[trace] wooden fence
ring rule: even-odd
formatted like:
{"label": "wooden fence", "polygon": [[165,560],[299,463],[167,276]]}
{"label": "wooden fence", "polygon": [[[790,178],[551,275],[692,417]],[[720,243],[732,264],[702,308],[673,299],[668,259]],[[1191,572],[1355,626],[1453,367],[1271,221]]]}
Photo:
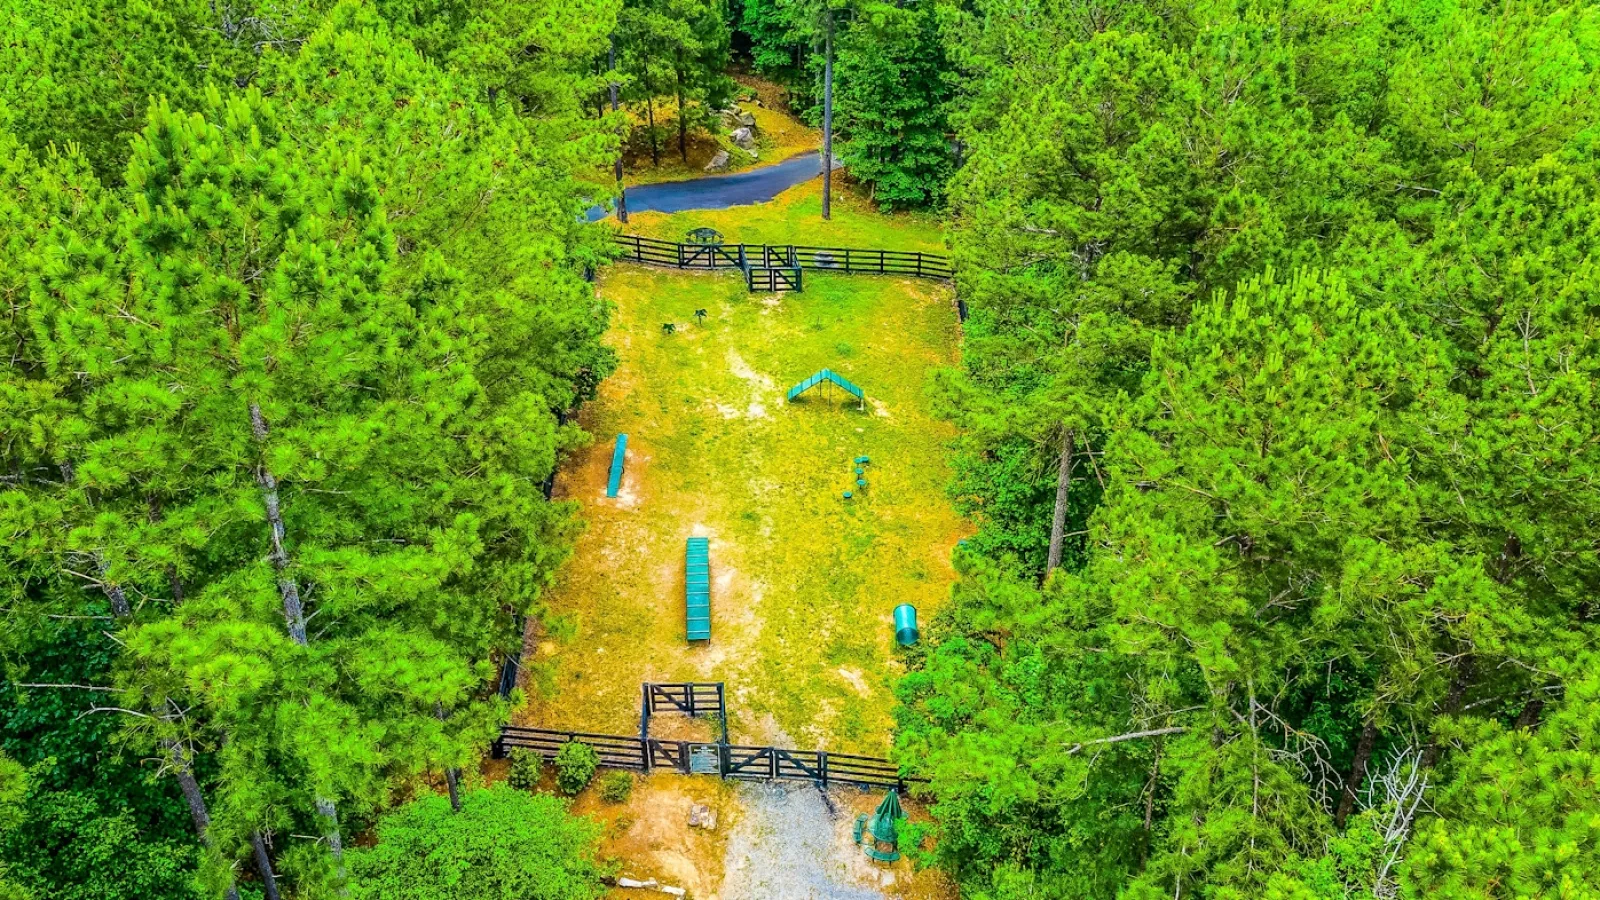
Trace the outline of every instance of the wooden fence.
{"label": "wooden fence", "polygon": [[511,726],[504,726],[494,749],[497,757],[514,748],[528,749],[553,759],[563,745],[575,741],[590,745],[597,753],[602,767],[644,772],[661,769],[687,774],[709,774],[738,779],[810,781],[822,786],[841,785],[869,788],[904,788],[927,779],[901,777],[897,767],[887,759],[849,754],[703,742],[681,741]]}
{"label": "wooden fence", "polygon": [[900,275],[948,280],[954,276],[950,259],[942,255],[923,252],[791,245],[737,244],[705,245],[687,244],[619,233],[614,238],[625,258],[644,263],[688,269],[779,269],[789,267],[854,274]]}

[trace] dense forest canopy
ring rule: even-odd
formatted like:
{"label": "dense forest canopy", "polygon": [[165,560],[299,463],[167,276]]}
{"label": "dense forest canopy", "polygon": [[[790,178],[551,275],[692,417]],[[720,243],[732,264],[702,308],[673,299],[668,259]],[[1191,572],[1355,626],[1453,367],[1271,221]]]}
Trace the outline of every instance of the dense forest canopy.
{"label": "dense forest canopy", "polygon": [[[615,9],[601,4],[371,5],[351,2],[252,9],[212,4],[8,3],[0,142],[1,291],[6,299],[3,522],[7,604],[4,750],[29,771],[20,824],[4,842],[5,877],[34,897],[229,895],[246,859],[251,889],[276,897],[275,876],[304,897],[346,874],[341,846],[419,777],[476,764],[508,709],[493,689],[496,665],[517,647],[577,523],[567,507],[543,499],[558,453],[581,437],[563,419],[610,370],[605,311],[584,275],[604,258],[604,233],[581,222],[616,137],[585,105]],[[106,860],[137,851],[120,871]]]}
{"label": "dense forest canopy", "polygon": [[[907,773],[927,777],[935,823],[909,829],[970,898],[1600,897],[1600,537],[1600,9],[1570,0],[1469,4],[1446,0],[734,0],[304,0],[298,3],[0,0],[0,293],[7,353],[0,381],[0,540],[6,601],[0,647],[0,898],[449,896],[511,883],[558,898],[597,895],[592,830],[552,801],[474,787],[476,766],[509,705],[494,683],[581,526],[570,505],[545,499],[559,457],[585,439],[568,418],[615,366],[591,272],[608,259],[607,227],[584,222],[585,208],[614,196],[623,148],[641,142],[657,165],[719,127],[739,71],[781,82],[796,113],[821,121],[825,96],[851,183],[877,206],[943,214],[967,318],[961,360],[929,389],[961,430],[950,497],[978,528],[955,554],[960,579],[900,681],[896,756]],[[459,847],[460,870],[408,867],[413,852]]]}
{"label": "dense forest canopy", "polygon": [[1600,885],[1597,862],[1595,612],[1600,461],[1597,111],[1600,17],[1585,3],[1043,3],[982,0],[947,12],[947,52],[968,81],[952,115],[967,159],[950,181],[951,238],[969,319],[963,366],[939,384],[948,411],[967,427],[955,496],[982,526],[959,559],[964,575],[934,640],[901,688],[901,762],[935,778],[940,859],[978,897],[1594,896]]}

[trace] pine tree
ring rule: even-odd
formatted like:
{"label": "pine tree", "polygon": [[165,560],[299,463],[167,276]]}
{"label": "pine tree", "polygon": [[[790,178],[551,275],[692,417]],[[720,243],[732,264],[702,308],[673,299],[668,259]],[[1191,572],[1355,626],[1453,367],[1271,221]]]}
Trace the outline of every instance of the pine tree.
{"label": "pine tree", "polygon": [[838,128],[844,140],[840,156],[854,178],[871,186],[872,197],[884,208],[931,206],[943,199],[944,183],[953,170],[954,157],[949,145],[947,110],[950,92],[937,19],[933,5],[898,6],[887,3],[864,4],[850,28],[840,37],[838,55]]}

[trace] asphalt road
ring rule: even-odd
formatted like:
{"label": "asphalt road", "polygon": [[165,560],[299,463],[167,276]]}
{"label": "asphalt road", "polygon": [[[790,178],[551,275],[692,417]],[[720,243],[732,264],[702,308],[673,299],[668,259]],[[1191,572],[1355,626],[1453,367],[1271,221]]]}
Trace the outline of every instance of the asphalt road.
{"label": "asphalt road", "polygon": [[[732,174],[707,176],[684,181],[658,183],[627,188],[626,201],[629,212],[657,211],[667,213],[701,209],[719,209],[770,201],[782,191],[821,175],[820,154],[814,150],[775,164]],[[588,211],[588,220],[596,221],[612,214],[612,210],[596,205]]]}

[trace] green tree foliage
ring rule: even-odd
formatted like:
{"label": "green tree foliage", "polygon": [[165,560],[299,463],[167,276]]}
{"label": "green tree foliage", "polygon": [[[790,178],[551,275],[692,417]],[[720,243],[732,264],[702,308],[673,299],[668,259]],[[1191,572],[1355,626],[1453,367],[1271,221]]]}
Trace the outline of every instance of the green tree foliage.
{"label": "green tree foliage", "polygon": [[618,771],[606,774],[601,780],[599,791],[601,798],[610,803],[626,803],[631,797],[635,779],[631,773]]}
{"label": "green tree foliage", "polygon": [[946,107],[949,98],[948,75],[934,4],[899,5],[875,2],[863,4],[850,28],[841,35],[838,53],[837,125],[843,142],[839,154],[853,177],[869,185],[872,198],[884,208],[925,207],[941,201],[945,183],[953,167]]}
{"label": "green tree foliage", "polygon": [[872,198],[886,209],[929,206],[941,203],[956,159],[950,145],[948,113],[953,72],[946,58],[936,3],[897,4],[870,0],[860,3],[747,0],[738,8],[737,25],[754,69],[789,86],[792,104],[820,123],[825,94],[827,35],[831,28],[836,57],[834,126],[841,142],[835,156],[847,165],[853,178],[868,185]]}
{"label": "green tree foliage", "polygon": [[599,826],[568,814],[564,802],[546,795],[532,795],[502,787],[465,793],[460,813],[453,813],[445,798],[431,797],[411,802],[378,822],[376,846],[352,853],[353,897],[380,900],[501,900],[512,897],[533,900],[588,900],[604,895],[593,853]]}
{"label": "green tree foliage", "polygon": [[[1483,8],[1421,3],[1189,6],[1000,3],[946,11],[947,53],[969,80],[952,113],[969,156],[950,193],[961,292],[972,308],[962,369],[940,379],[939,397],[966,428],[955,491],[982,529],[958,560],[963,578],[901,690],[901,760],[933,778],[941,857],[975,897],[1589,896],[1600,888],[1593,846],[1592,598],[1600,582],[1593,546],[1596,400],[1596,73],[1600,18],[1578,4]],[[1054,504],[1071,543],[1046,581]]]}
{"label": "green tree foliage", "polygon": [[543,772],[543,757],[536,751],[523,748],[514,748],[508,753],[509,767],[507,782],[511,787],[521,790],[536,790],[540,784]]}
{"label": "green tree foliage", "polygon": [[8,37],[0,48],[0,121],[37,152],[49,145],[75,144],[104,181],[121,179],[131,140],[142,127],[150,97],[163,95],[180,108],[193,109],[201,103],[206,85],[232,87],[252,81],[264,50],[294,46],[314,28],[320,12],[332,3],[314,0],[275,3],[121,0],[9,0],[0,7],[0,27]]}
{"label": "green tree foliage", "polygon": [[801,40],[796,36],[787,4],[774,0],[741,0],[733,6],[733,21],[747,53],[756,70],[792,86],[798,84],[805,65]]}
{"label": "green tree foliage", "polygon": [[722,0],[627,0],[617,18],[618,67],[625,80],[623,96],[631,102],[644,104],[646,112],[645,135],[654,162],[658,166],[667,131],[663,123],[657,121],[656,100],[667,95],[674,99],[678,150],[686,163],[688,132],[715,126],[715,111],[728,105],[734,84],[726,72],[730,57],[730,30]]}
{"label": "green tree foliage", "polygon": [[[4,753],[0,753],[0,839],[12,832],[26,817],[25,801],[29,788],[26,768]],[[0,860],[0,900],[31,900],[32,892],[14,878],[10,864]]]}
{"label": "green tree foliage", "polygon": [[[159,769],[119,743],[122,723],[114,713],[89,714],[88,710],[113,702],[104,693],[69,687],[22,688],[16,683],[95,686],[110,684],[119,649],[95,621],[46,621],[10,650],[27,663],[13,669],[15,680],[0,696],[0,752],[31,768],[29,796],[19,798],[19,815],[28,821],[9,842],[0,842],[0,865],[10,864],[37,886],[49,887],[45,874],[53,871],[63,885],[69,873],[49,868],[49,857],[80,840],[93,844],[100,859],[120,857],[120,877],[128,885],[177,883],[178,875],[193,876],[196,837],[175,779],[159,777]],[[149,856],[119,857],[115,841],[131,839],[157,849]],[[84,890],[98,877],[92,867],[75,870],[70,879]],[[140,871],[147,864],[158,872]]]}
{"label": "green tree foliage", "polygon": [[1568,680],[1564,700],[1537,729],[1518,728],[1479,719],[1456,724],[1447,735],[1471,748],[1440,786],[1432,802],[1438,815],[1425,819],[1405,859],[1407,875],[1419,894],[1441,896],[1581,896],[1594,890],[1600,837],[1594,824],[1594,773],[1599,760],[1593,738],[1600,723],[1600,702],[1592,655],[1561,662],[1561,672]]}
{"label": "green tree foliage", "polygon": [[[194,875],[197,851],[191,840],[163,840],[153,835],[126,810],[109,813],[91,794],[68,792],[35,792],[24,801],[25,814],[17,825],[0,836],[0,858],[5,859],[5,877],[36,897],[78,900],[131,897],[200,898]],[[5,882],[0,880],[0,897],[5,897]]]}
{"label": "green tree foliage", "polygon": [[561,746],[554,760],[557,784],[561,791],[569,795],[576,795],[586,788],[593,779],[599,764],[598,754],[590,745],[576,741],[571,741]]}
{"label": "green tree foliage", "polygon": [[510,102],[532,127],[575,140],[608,142],[608,137],[585,121],[584,101],[598,90],[605,79],[593,72],[591,62],[601,54],[617,20],[620,0],[568,0],[559,4],[545,0],[518,0],[489,4],[458,0],[378,0],[372,5],[391,23],[394,33],[444,70],[460,74],[486,99]]}

